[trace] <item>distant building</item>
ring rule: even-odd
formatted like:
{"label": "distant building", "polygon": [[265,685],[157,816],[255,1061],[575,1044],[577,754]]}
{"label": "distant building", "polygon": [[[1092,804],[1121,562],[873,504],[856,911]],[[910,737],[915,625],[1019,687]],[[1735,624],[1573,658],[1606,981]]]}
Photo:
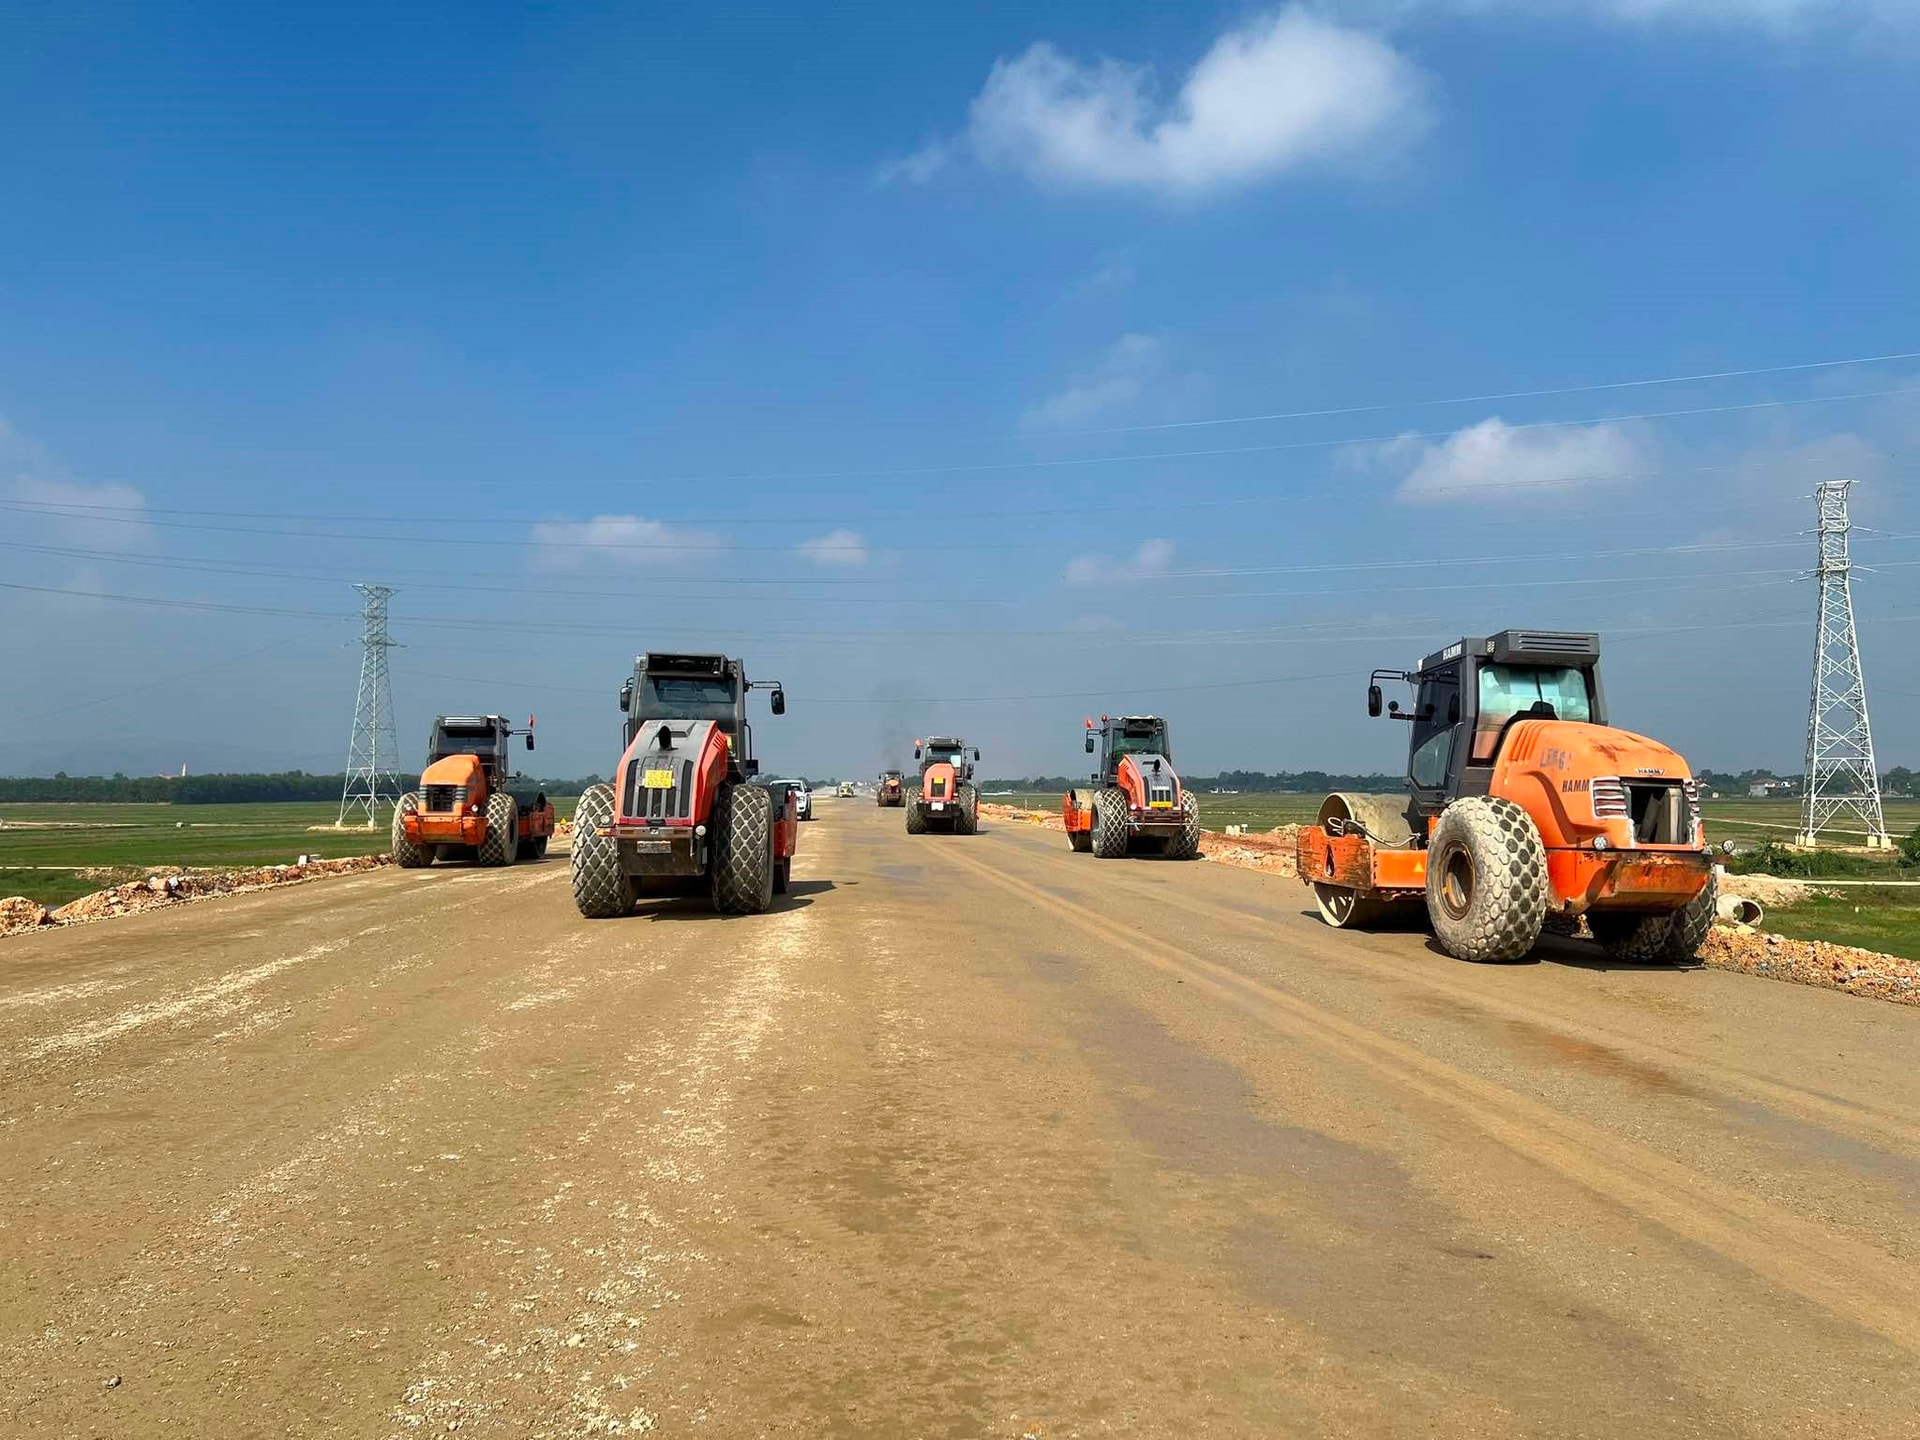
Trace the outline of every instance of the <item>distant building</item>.
{"label": "distant building", "polygon": [[1748,793],[1750,798],[1761,799],[1779,798],[1796,794],[1800,788],[1792,782],[1778,779],[1769,779],[1752,782],[1749,786]]}

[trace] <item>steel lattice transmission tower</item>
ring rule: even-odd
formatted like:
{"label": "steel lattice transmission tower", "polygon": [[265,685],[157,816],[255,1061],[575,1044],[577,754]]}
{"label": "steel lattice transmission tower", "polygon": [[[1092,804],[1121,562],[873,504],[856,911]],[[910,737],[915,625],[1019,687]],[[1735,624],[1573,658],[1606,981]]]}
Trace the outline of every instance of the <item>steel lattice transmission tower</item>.
{"label": "steel lattice transmission tower", "polygon": [[1836,480],[1819,483],[1814,494],[1819,512],[1819,614],[1807,739],[1805,797],[1800,843],[1813,846],[1822,830],[1847,813],[1864,823],[1869,848],[1890,847],[1882,809],[1850,588],[1848,493],[1854,481]]}
{"label": "steel lattice transmission tower", "polygon": [[352,816],[370,829],[377,826],[381,807],[396,802],[402,786],[394,767],[399,752],[392,707],[387,651],[395,646],[388,630],[388,603],[394,588],[376,584],[357,584],[354,588],[363,595],[363,659],[338,824],[344,828]]}

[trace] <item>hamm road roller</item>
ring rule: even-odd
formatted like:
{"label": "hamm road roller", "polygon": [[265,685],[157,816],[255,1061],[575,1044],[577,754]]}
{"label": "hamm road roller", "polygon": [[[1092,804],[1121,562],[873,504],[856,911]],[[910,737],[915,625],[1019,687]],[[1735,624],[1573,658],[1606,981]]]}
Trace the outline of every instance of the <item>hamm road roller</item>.
{"label": "hamm road roller", "polygon": [[1382,715],[1381,680],[1403,681],[1413,688],[1412,710],[1392,701],[1386,713],[1409,726],[1407,801],[1353,793],[1328,795],[1314,824],[1300,830],[1297,855],[1301,879],[1313,887],[1324,920],[1337,928],[1365,927],[1421,900],[1440,945],[1457,958],[1490,962],[1515,961],[1531,951],[1548,922],[1563,930],[1583,916],[1595,939],[1616,959],[1684,961],[1694,957],[1714,918],[1716,890],[1696,784],[1683,757],[1659,742],[1609,724],[1599,671],[1598,635],[1508,629],[1488,638],[1465,638],[1426,657],[1414,671],[1376,670],[1367,689],[1368,715]]}
{"label": "hamm road roller", "polygon": [[555,810],[543,793],[535,793],[530,784],[511,794],[510,737],[524,733],[528,750],[535,748],[532,727],[517,731],[504,716],[438,716],[429,735],[428,762],[417,789],[398,798],[392,819],[391,852],[401,868],[424,868],[438,859],[472,859],[483,865],[504,866],[519,860],[544,858],[555,824]]}
{"label": "hamm road roller", "polygon": [[1147,853],[1188,860],[1198,857],[1201,828],[1196,799],[1184,787],[1173,767],[1166,720],[1152,716],[1102,716],[1097,729],[1091,717],[1085,721],[1085,750],[1100,757],[1090,789],[1072,789],[1062,799],[1062,812],[1069,843],[1076,853],[1092,852],[1097,858],[1118,858],[1131,853]]}
{"label": "hamm road roller", "polygon": [[722,915],[764,912],[775,892],[786,892],[797,839],[797,812],[791,790],[781,790],[778,809],[770,788],[750,782],[758,772],[746,707],[750,689],[770,689],[772,714],[785,713],[784,691],[776,682],[749,682],[741,662],[721,655],[647,653],[619,692],[626,744],[611,783],[588,787],[576,811],[571,863],[576,908],[589,919],[627,915],[641,896],[707,892]]}

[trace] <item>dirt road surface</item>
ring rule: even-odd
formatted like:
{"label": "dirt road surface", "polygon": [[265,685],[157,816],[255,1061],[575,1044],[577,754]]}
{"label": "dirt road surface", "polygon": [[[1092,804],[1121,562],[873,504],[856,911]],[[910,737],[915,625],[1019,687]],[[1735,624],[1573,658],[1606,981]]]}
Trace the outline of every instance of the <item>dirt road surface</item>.
{"label": "dirt road surface", "polygon": [[504,871],[387,872],[0,943],[0,1434],[29,1436],[1097,1436],[1894,1436],[1920,1433],[1920,1011],[1712,971],[1615,967],[1571,941],[1517,967],[1471,967],[1439,955],[1422,934],[1336,935],[1309,917],[1297,883],[1203,863],[1099,862],[1024,826],[908,839],[898,811],[827,799],[803,834],[794,895],[765,916],[721,922],[690,902],[659,903],[622,922],[582,922],[561,860]]}

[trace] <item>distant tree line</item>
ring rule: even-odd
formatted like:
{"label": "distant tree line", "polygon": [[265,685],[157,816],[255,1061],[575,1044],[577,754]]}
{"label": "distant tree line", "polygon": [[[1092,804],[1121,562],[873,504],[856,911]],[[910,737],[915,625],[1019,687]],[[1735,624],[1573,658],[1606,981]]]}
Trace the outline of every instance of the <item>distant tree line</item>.
{"label": "distant tree line", "polygon": [[[1761,768],[1737,772],[1697,771],[1697,778],[1709,788],[1731,794],[1741,794],[1754,784],[1772,781],[1783,782],[1797,793],[1804,789],[1805,773],[1777,775],[1769,769]],[[1906,766],[1896,766],[1880,774],[1880,790],[1885,795],[1903,797],[1920,797],[1920,774]]]}
{"label": "distant tree line", "polygon": [[[0,777],[0,803],[69,802],[174,804],[179,805],[338,801],[345,783],[344,774],[320,775],[294,771],[271,774],[213,774],[178,777],[150,776],[69,776],[63,771],[50,778]],[[516,782],[515,789],[537,788],[554,797],[576,797],[589,785],[600,781],[597,775],[579,779],[529,779]]]}

